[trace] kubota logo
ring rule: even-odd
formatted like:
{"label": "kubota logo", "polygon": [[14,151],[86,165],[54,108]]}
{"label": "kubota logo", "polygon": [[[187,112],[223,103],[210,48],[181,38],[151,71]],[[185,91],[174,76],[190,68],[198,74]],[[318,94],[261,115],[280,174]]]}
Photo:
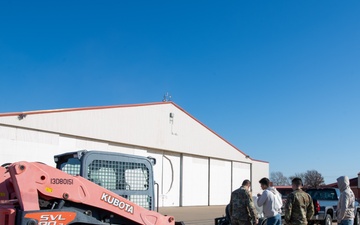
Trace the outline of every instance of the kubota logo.
{"label": "kubota logo", "polygon": [[101,197],[101,200],[109,204],[119,208],[120,209],[125,211],[126,212],[133,214],[134,212],[134,207],[131,205],[113,196],[109,195],[105,193],[103,193]]}
{"label": "kubota logo", "polygon": [[33,219],[38,221],[38,224],[36,225],[66,225],[72,221],[73,221],[76,216],[76,213],[72,212],[49,212],[45,213],[43,212],[41,213],[29,213],[25,215],[25,218],[28,218]]}

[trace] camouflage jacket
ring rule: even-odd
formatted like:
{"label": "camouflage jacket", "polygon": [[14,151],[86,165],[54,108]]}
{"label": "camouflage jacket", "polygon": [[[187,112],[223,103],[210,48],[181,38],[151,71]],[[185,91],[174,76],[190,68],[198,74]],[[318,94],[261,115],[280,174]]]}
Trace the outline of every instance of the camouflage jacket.
{"label": "camouflage jacket", "polygon": [[285,206],[284,210],[285,212],[285,218],[286,224],[297,225],[304,225],[308,224],[308,220],[310,220],[314,213],[314,208],[311,196],[302,190],[298,189],[291,193],[288,197]]}
{"label": "camouflage jacket", "polygon": [[258,219],[256,210],[251,195],[248,190],[243,187],[240,187],[240,188],[232,192],[231,197],[229,208],[229,212],[231,220],[249,221],[253,221],[257,219]]}

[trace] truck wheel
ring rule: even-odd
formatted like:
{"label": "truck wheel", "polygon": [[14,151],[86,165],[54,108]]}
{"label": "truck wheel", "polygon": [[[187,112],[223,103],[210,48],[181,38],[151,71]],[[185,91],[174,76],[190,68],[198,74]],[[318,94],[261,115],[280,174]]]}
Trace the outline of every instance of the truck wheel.
{"label": "truck wheel", "polygon": [[332,225],[332,218],[330,214],[326,214],[324,221],[320,224],[324,225]]}
{"label": "truck wheel", "polygon": [[356,212],[354,220],[354,225],[360,225],[360,213],[358,212]]}

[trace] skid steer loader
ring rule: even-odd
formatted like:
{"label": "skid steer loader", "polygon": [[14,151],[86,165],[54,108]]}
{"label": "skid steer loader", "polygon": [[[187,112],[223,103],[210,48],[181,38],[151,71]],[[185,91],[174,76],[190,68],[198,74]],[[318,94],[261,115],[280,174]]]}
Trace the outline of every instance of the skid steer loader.
{"label": "skid steer loader", "polygon": [[162,215],[154,211],[154,185],[152,165],[155,159],[117,153],[80,150],[82,151],[71,152],[55,156],[56,168],[37,162],[28,162],[24,161],[7,164],[0,168],[0,225],[131,225],[135,224],[158,225],[172,225],[183,224],[183,222],[175,222],[174,217]]}

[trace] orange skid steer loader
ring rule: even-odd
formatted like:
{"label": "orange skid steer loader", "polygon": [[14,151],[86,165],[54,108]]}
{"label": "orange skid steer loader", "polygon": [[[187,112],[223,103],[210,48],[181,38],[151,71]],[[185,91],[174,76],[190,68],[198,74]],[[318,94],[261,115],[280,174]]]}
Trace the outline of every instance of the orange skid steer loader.
{"label": "orange skid steer loader", "polygon": [[[28,162],[22,161],[9,164],[0,167],[0,225],[131,225],[135,224],[158,225],[168,225],[183,224],[183,222],[175,222],[174,217],[161,215],[153,210],[153,189],[149,196],[142,196],[141,192],[151,189],[153,176],[150,161],[144,157],[140,157],[124,154],[82,150],[55,156],[56,168],[37,162]],[[135,203],[136,201],[145,203],[145,207]]]}

